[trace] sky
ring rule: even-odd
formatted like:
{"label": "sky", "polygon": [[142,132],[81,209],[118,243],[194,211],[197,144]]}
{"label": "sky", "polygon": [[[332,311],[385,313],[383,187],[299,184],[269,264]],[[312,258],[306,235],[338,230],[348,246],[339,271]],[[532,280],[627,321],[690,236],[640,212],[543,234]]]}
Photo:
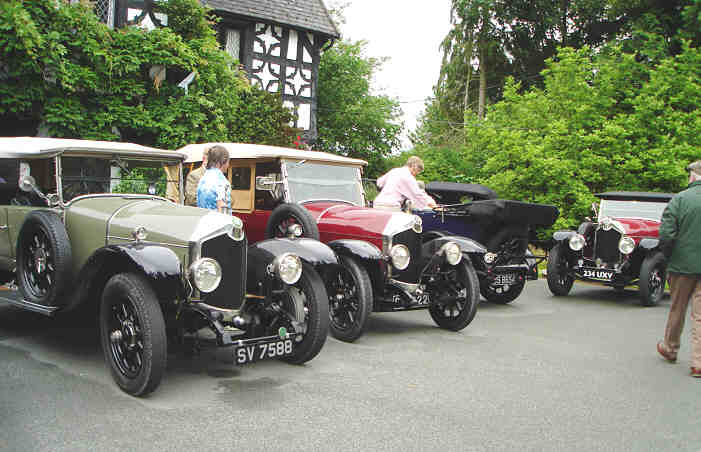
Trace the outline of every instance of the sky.
{"label": "sky", "polygon": [[[424,99],[432,95],[432,89],[438,79],[442,57],[439,45],[450,29],[450,0],[346,0],[348,4],[344,11],[346,22],[340,29],[343,38],[348,38],[353,41],[364,40],[368,41],[366,52],[369,57],[389,57],[373,81],[373,89],[398,99],[401,103],[406,130],[402,142],[403,149],[410,148],[410,143],[406,135],[415,128],[417,119],[424,108]],[[326,5],[330,8],[339,2],[325,0]]]}

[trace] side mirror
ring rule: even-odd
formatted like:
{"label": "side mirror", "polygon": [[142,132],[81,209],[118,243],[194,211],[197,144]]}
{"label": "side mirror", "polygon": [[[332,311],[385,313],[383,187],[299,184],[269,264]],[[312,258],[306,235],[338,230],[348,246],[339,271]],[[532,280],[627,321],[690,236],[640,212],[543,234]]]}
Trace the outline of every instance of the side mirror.
{"label": "side mirror", "polygon": [[274,176],[256,176],[255,187],[257,190],[274,191],[276,183]]}
{"label": "side mirror", "polygon": [[598,218],[597,205],[597,204],[595,201],[591,206],[595,218]]}

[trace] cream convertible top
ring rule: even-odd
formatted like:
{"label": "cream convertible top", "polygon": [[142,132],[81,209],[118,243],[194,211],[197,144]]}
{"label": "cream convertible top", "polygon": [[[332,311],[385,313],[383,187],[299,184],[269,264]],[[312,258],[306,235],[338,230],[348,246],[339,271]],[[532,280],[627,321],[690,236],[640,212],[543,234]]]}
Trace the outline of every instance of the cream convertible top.
{"label": "cream convertible top", "polygon": [[215,145],[219,145],[225,147],[229,152],[231,159],[285,158],[290,159],[299,160],[320,161],[334,163],[343,163],[351,165],[366,166],[367,162],[363,160],[345,157],[323,152],[300,150],[289,148],[275,146],[251,144],[239,143],[203,143],[199,144],[191,144],[179,149],[178,151],[187,155],[185,163],[200,162],[204,151]]}
{"label": "cream convertible top", "polygon": [[20,158],[24,159],[39,158],[46,158],[52,155],[73,151],[100,154],[110,154],[117,153],[124,155],[182,160],[186,156],[181,153],[173,151],[154,148],[131,143],[72,139],[27,137],[13,137],[11,138],[0,138],[0,158]]}

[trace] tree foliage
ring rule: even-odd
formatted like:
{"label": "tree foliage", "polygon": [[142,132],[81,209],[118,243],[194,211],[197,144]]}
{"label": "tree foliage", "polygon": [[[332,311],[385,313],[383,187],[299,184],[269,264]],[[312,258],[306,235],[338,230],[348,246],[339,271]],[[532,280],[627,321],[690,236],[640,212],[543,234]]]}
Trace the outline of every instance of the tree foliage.
{"label": "tree foliage", "polygon": [[319,135],[314,149],[367,160],[369,164],[368,177],[374,177],[385,169],[384,161],[391,151],[399,146],[399,136],[403,127],[399,120],[401,112],[397,101],[385,95],[372,93],[371,86],[372,77],[383,61],[365,56],[366,43],[362,41],[354,42],[341,40],[337,42],[322,54],[319,71],[318,88],[318,125]]}
{"label": "tree foliage", "polygon": [[[209,11],[196,0],[170,0],[161,3],[162,10],[169,15],[169,27],[149,31],[136,27],[113,30],[100,23],[88,5],[70,5],[52,0],[21,1],[9,0],[0,3],[0,118],[7,124],[29,125],[23,132],[33,135],[40,123],[51,136],[129,141],[166,148],[176,148],[191,142],[214,141],[246,141],[272,144],[289,145],[296,134],[288,125],[292,114],[283,107],[280,98],[252,88],[227,54],[218,47]],[[186,91],[177,85],[191,72],[196,77]],[[3,131],[7,134],[18,134],[15,128]]]}

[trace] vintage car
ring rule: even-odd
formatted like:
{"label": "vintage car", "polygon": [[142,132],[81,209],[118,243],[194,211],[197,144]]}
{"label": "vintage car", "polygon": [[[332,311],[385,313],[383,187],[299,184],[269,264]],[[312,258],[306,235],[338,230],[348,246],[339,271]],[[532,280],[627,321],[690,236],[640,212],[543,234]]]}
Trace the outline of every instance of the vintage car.
{"label": "vintage car", "polygon": [[568,294],[575,279],[601,283],[621,291],[628,285],[638,285],[642,306],[652,306],[657,304],[664,294],[666,269],[664,256],[659,247],[658,233],[663,211],[674,194],[645,192],[607,192],[596,195],[601,201],[597,212],[597,204],[592,205],[597,222],[587,218],[576,231],[568,230],[558,231],[553,234],[554,247],[550,251],[547,267],[547,280],[549,288],[554,295],[563,296]]}
{"label": "vintage car", "polygon": [[495,303],[506,304],[516,299],[524,289],[525,281],[538,278],[537,264],[544,260],[545,256],[534,256],[528,248],[529,241],[533,241],[535,227],[549,227],[556,221],[559,211],[555,206],[500,199],[494,191],[483,185],[446,182],[429,182],[424,189],[439,203],[439,208],[434,210],[413,210],[414,214],[418,215],[422,218],[425,240],[440,235],[459,235],[467,237],[485,245],[489,252],[481,259],[472,254],[473,263],[480,281],[480,291],[484,298]]}
{"label": "vintage car", "polygon": [[254,243],[272,237],[305,237],[318,238],[337,252],[342,268],[322,273],[330,299],[330,331],[333,336],[343,341],[353,341],[362,335],[371,311],[398,311],[427,308],[437,326],[456,331],[463,329],[473,320],[479,298],[479,283],[470,259],[463,259],[462,251],[482,255],[487,252],[482,246],[467,238],[444,236],[422,242],[422,226],[420,217],[405,213],[366,208],[361,176],[365,161],[320,152],[259,145],[227,143],[190,144],[179,151],[188,155],[186,163],[199,164],[205,150],[216,144],[226,147],[231,157],[228,177],[232,185],[232,206],[235,214],[243,220],[249,240]]}
{"label": "vintage car", "polygon": [[333,250],[316,241],[280,239],[261,241],[249,248],[241,219],[213,211],[180,205],[157,194],[180,194],[183,154],[126,143],[36,138],[0,138],[0,276],[11,288],[0,295],[0,301],[49,316],[74,312],[96,312],[104,355],[116,384],[130,395],[144,395],[156,389],[166,369],[167,337],[201,345],[230,346],[237,365],[275,357],[295,364],[309,361],[320,352],[328,332],[328,298],[322,281],[312,266],[339,264]]}

